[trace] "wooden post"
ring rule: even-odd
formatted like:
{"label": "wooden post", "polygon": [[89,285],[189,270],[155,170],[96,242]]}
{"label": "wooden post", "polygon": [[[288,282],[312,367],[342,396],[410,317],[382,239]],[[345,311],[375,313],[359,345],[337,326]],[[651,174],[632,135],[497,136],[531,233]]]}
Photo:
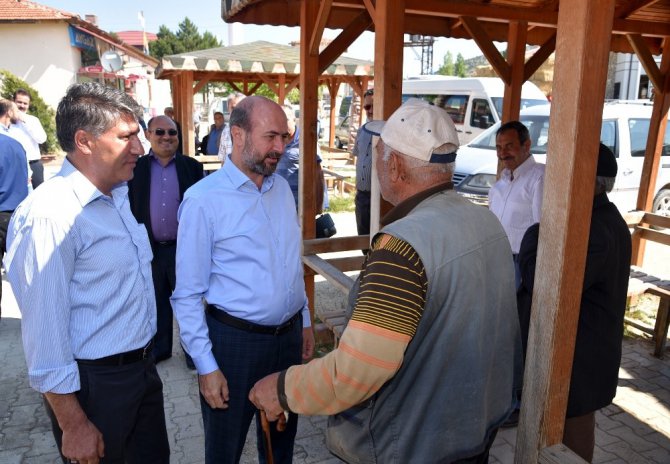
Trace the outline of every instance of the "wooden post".
{"label": "wooden post", "polygon": [[285,101],[286,95],[286,75],[284,74],[280,74],[277,76],[278,96],[278,104],[283,105]]}
{"label": "wooden post", "polygon": [[[404,18],[405,0],[377,0],[375,8],[375,50],[374,69],[375,83],[374,106],[374,119],[387,119],[401,103],[404,41]],[[370,234],[371,238],[379,229],[380,216],[391,207],[382,200],[376,172],[375,156],[373,152],[371,195],[371,207]]]}
{"label": "wooden post", "polygon": [[507,55],[507,60],[510,66],[510,82],[505,84],[503,103],[503,110],[501,119],[503,123],[513,120],[518,120],[519,116],[521,99],[522,86],[524,82],[525,54],[527,31],[527,22],[515,21],[509,23],[509,29]]}
{"label": "wooden post", "polygon": [[336,110],[337,94],[339,90],[340,83],[339,79],[329,79],[328,82],[329,95],[330,95],[329,128],[329,141],[328,145],[332,147],[334,146],[335,134],[337,122]]}
{"label": "wooden post", "polygon": [[[319,10],[319,3],[308,0],[302,0],[300,20],[301,22],[300,71],[300,138],[299,195],[299,219],[301,224],[303,240],[315,238],[315,217],[317,212],[315,185],[316,168],[317,118],[319,62],[318,47],[316,53],[310,53],[310,39],[313,34]],[[314,313],[314,276],[305,274],[305,282],[312,318]]]}
{"label": "wooden post", "polygon": [[182,81],[181,83],[179,113],[175,107],[175,117],[180,122],[182,130],[182,140],[183,154],[191,156],[195,155],[193,112],[193,90],[194,78],[192,70],[182,74]]}
{"label": "wooden post", "polygon": [[599,140],[615,0],[562,0],[558,17],[555,74],[548,151],[561,155],[548,158],[546,173],[536,275],[524,379],[522,407],[516,445],[515,464],[537,463],[541,450],[562,440],[584,273],[585,260],[590,223]]}
{"label": "wooden post", "polygon": [[[670,105],[670,38],[665,38],[660,71],[660,80],[663,85],[655,87],[654,102],[641,178],[637,201],[637,210],[651,211],[656,187],[656,182],[659,170],[667,123],[668,109]],[[631,264],[638,266],[643,266],[646,241],[634,234],[632,238],[632,253]]]}

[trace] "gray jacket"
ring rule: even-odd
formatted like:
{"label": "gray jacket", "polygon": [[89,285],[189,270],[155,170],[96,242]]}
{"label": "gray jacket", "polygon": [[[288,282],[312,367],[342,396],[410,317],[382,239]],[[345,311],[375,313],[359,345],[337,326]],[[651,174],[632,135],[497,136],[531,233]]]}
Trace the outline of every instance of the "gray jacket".
{"label": "gray jacket", "polygon": [[[509,242],[498,220],[488,210],[459,197],[452,189],[435,194],[422,201],[406,216],[386,226],[382,231],[410,243],[419,255],[427,272],[428,286],[425,308],[416,333],[407,348],[402,366],[395,376],[369,400],[328,419],[327,445],[332,452],[350,463],[445,463],[482,453],[491,433],[508,417],[512,407],[515,378],[521,370],[521,347],[514,289],[514,273]],[[357,284],[350,295],[350,314],[357,294]]]}

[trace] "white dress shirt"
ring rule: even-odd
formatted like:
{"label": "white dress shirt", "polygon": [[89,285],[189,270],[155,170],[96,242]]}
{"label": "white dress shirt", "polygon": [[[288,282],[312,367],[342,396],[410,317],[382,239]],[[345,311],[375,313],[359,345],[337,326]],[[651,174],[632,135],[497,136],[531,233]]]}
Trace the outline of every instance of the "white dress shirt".
{"label": "white dress shirt", "polygon": [[38,118],[28,114],[23,113],[21,117],[25,120],[17,122],[16,126],[26,134],[31,142],[30,147],[26,149],[28,162],[41,159],[41,155],[39,147],[40,144],[46,142],[47,136]]}
{"label": "white dress shirt", "polygon": [[513,253],[518,254],[523,236],[530,225],[540,222],[541,212],[545,165],[536,162],[532,155],[514,170],[512,181],[512,172],[508,169],[503,170],[500,178],[489,191],[489,208],[499,219],[508,237]]}

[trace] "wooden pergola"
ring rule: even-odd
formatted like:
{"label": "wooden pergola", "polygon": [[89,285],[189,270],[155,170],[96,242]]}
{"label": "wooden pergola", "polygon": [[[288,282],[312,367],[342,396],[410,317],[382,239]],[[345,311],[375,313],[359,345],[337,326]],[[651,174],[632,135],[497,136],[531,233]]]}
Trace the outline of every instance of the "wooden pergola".
{"label": "wooden pergola", "polygon": [[[315,129],[304,124],[316,120],[318,75],[364,31],[374,30],[375,119],[387,118],[401,103],[401,92],[404,34],[474,39],[506,86],[502,120],[518,119],[522,83],[555,51],[555,64],[551,127],[548,150],[555,155],[548,158],[545,180],[544,204],[526,369],[523,402],[517,438],[515,463],[584,462],[561,444],[583,280],[609,51],[636,53],[656,91],[637,208],[650,211],[670,103],[670,0],[251,0],[222,0],[222,17],[226,22],[294,26],[300,26],[302,47],[300,53],[301,120],[303,127],[301,142],[301,191],[304,200],[301,206],[305,259],[316,253],[365,247],[368,237],[321,240],[310,240],[314,235],[315,196],[305,181],[314,171]],[[325,27],[343,30],[323,52],[318,47]],[[380,206],[378,185],[373,184],[373,231],[378,224]],[[633,259],[639,263],[643,254],[643,244],[636,240]],[[526,61],[524,55],[526,45],[540,45],[538,51]],[[493,41],[508,42],[506,59],[494,46]],[[321,272],[331,272],[330,264],[313,265]],[[345,271],[352,263],[332,263]],[[659,68],[652,55],[663,54]],[[347,282],[340,277],[339,285],[346,288]]]}
{"label": "wooden pergola", "polygon": [[[256,41],[240,45],[202,50],[173,55],[164,56],[156,73],[158,78],[170,80],[176,119],[180,122],[184,132],[183,149],[186,154],[194,155],[193,95],[200,91],[208,82],[226,82],[239,92],[248,96],[254,94],[262,84],[266,84],[277,96],[279,103],[283,104],[287,94],[293,89],[300,86],[300,48],[296,46],[281,45],[265,41]],[[338,55],[326,65],[318,68],[317,85],[324,85],[328,88],[331,102],[330,109],[330,140],[328,144],[333,145],[336,121],[336,98],[340,85],[344,83],[349,84],[361,98],[373,76],[373,62]]]}

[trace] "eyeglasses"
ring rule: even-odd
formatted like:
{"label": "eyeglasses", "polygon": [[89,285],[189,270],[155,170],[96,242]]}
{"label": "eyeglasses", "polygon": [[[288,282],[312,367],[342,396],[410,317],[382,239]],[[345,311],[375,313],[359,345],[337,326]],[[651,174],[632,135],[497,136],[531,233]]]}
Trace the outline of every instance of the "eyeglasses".
{"label": "eyeglasses", "polygon": [[373,96],[374,94],[374,89],[369,89],[365,91],[364,96]]}
{"label": "eyeglasses", "polygon": [[166,133],[170,136],[176,136],[179,132],[175,129],[168,129],[168,130],[160,128],[158,128],[153,130],[149,130],[149,132],[153,132],[155,135],[160,136],[164,136]]}
{"label": "eyeglasses", "polygon": [[368,105],[364,105],[363,108],[367,111],[371,110],[373,107],[373,105],[371,104],[366,104]]}

